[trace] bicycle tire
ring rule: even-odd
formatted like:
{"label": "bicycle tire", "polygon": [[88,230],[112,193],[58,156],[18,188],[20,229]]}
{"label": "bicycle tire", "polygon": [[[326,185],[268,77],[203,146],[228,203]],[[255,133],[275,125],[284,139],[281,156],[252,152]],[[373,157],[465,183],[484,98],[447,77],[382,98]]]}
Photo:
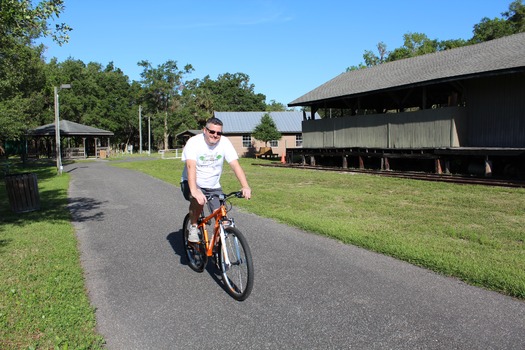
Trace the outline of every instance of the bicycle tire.
{"label": "bicycle tire", "polygon": [[188,266],[193,270],[197,272],[203,272],[207,263],[208,256],[205,253],[205,248],[203,243],[192,243],[188,242],[188,231],[191,224],[189,214],[187,214],[183,222],[182,239],[183,245],[188,261]]}
{"label": "bicycle tire", "polygon": [[[250,294],[253,288],[254,278],[254,270],[251,251],[243,234],[236,227],[229,227],[225,229],[225,239],[221,244],[225,249],[220,248],[220,260],[223,285],[228,293],[235,299],[239,301],[245,300]],[[230,265],[226,265],[224,253],[228,254]]]}

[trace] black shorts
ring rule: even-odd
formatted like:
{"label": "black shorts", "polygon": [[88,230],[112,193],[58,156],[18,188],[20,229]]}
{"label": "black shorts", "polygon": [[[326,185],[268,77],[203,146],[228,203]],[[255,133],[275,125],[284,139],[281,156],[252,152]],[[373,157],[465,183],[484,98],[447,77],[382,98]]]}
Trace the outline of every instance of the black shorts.
{"label": "black shorts", "polygon": [[[188,201],[192,198],[187,181],[182,181],[181,184],[181,190],[185,199]],[[214,194],[219,195],[223,194],[222,188],[211,189],[201,188],[200,188],[204,195],[208,196]],[[220,206],[220,204],[219,199],[215,196],[213,197],[211,201],[208,201],[208,207],[211,213],[212,212]]]}

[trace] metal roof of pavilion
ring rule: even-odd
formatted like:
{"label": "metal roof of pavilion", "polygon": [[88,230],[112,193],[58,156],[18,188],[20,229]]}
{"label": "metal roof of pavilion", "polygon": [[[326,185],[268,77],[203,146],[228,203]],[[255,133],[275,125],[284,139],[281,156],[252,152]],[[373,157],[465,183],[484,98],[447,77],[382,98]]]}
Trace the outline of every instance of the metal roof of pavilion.
{"label": "metal roof of pavilion", "polygon": [[[113,132],[77,123],[66,120],[60,120],[60,135],[63,136],[112,136],[115,134]],[[35,136],[50,136],[55,135],[55,123],[44,125],[28,131],[28,135]]]}
{"label": "metal roof of pavilion", "polygon": [[287,105],[292,106],[298,106],[311,105],[319,102],[367,94],[374,92],[389,90],[418,85],[428,85],[446,81],[460,80],[471,77],[525,70],[525,33],[521,33],[481,43],[382,64],[368,68],[343,73],[293,101]]}
{"label": "metal roof of pavilion", "polygon": [[[223,122],[223,130],[225,134],[238,133],[251,133],[260,122],[262,117],[266,113],[268,113],[274,121],[279,132],[284,133],[301,133],[302,131],[303,111],[266,112],[262,111],[263,112],[214,112],[214,116]],[[307,117],[310,117],[310,112],[306,112]],[[317,119],[319,119],[319,115],[317,115]]]}

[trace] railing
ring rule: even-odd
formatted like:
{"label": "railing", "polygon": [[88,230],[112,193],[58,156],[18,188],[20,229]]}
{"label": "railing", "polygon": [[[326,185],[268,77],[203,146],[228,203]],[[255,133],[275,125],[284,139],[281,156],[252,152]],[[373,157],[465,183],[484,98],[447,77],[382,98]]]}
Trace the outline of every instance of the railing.
{"label": "railing", "polygon": [[67,147],[69,148],[65,148],[64,151],[63,156],[66,158],[86,158],[86,155],[84,147]]}
{"label": "railing", "polygon": [[159,150],[158,153],[161,154],[161,158],[164,159],[180,159],[182,156],[182,148],[178,149],[175,149]]}

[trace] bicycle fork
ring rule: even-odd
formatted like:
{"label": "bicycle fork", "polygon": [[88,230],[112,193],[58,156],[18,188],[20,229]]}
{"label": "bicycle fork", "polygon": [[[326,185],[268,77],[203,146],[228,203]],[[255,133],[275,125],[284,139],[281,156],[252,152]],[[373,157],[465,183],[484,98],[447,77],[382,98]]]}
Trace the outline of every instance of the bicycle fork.
{"label": "bicycle fork", "polygon": [[220,233],[219,233],[221,244],[222,255],[224,258],[224,271],[226,271],[231,265],[231,264],[226,247],[226,236],[222,222],[220,225]]}

